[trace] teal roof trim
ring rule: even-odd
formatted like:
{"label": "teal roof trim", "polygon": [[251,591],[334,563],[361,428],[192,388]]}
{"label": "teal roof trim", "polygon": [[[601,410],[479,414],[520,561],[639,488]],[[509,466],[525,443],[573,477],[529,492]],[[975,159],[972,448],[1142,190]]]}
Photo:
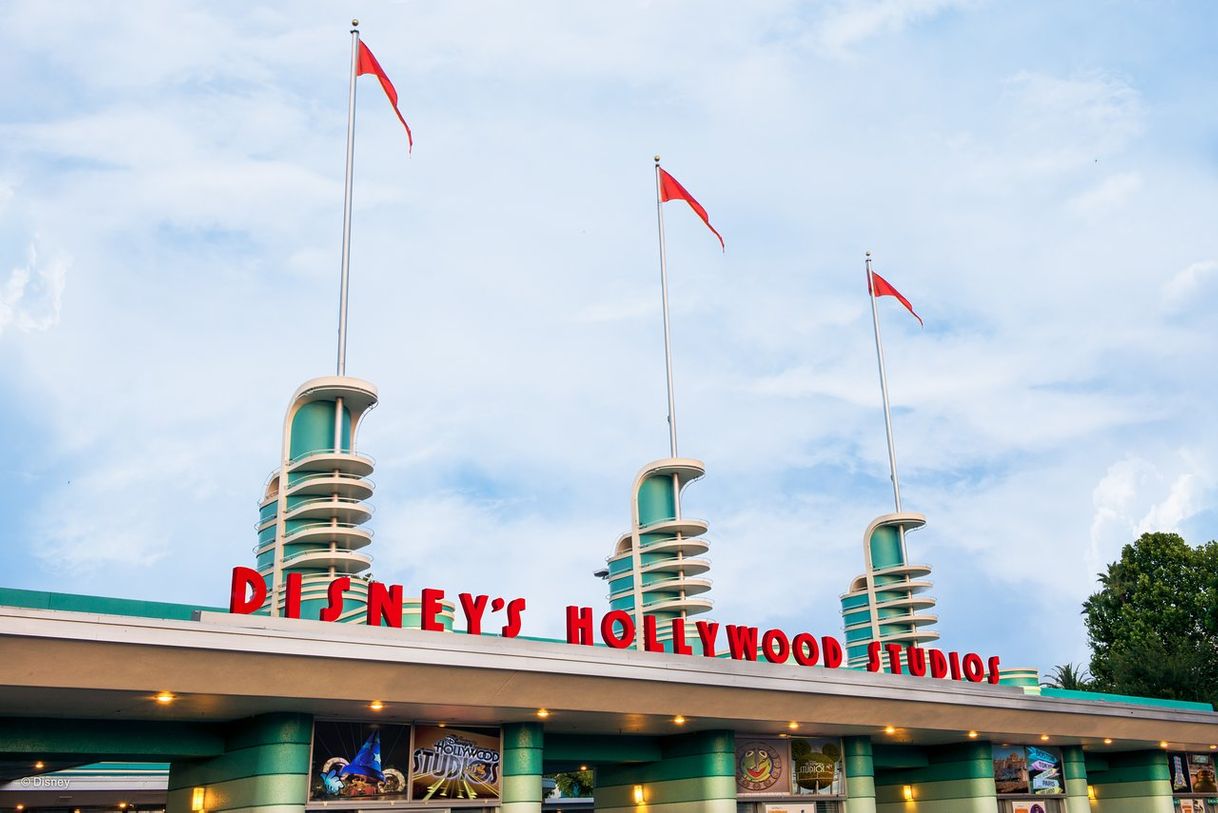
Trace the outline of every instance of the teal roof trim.
{"label": "teal roof trim", "polygon": [[129,599],[29,590],[14,588],[0,588],[0,606],[76,612],[176,620],[192,620],[195,610],[226,612],[227,608],[177,604]]}

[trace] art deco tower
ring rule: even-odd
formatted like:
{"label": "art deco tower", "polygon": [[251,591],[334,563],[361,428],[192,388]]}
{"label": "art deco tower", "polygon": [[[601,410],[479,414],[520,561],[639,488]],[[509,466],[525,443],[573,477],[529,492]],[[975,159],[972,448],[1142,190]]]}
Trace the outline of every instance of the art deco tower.
{"label": "art deco tower", "polygon": [[[711,580],[699,576],[709,571],[709,561],[700,557],[709,550],[709,542],[701,536],[709,529],[706,521],[682,516],[680,505],[681,492],[688,483],[703,476],[704,468],[700,461],[682,458],[666,458],[647,464],[636,477],[632,489],[631,509],[632,528],[620,537],[607,561],[610,609],[630,612],[641,644],[645,615],[655,616],[658,639],[671,651],[671,619],[707,612],[713,603],[703,595],[711,588]],[[699,637],[691,621],[686,627],[686,640],[693,641]]]}
{"label": "art deco tower", "polygon": [[339,620],[363,622],[367,600],[367,581],[363,578],[373,559],[364,549],[372,542],[372,531],[362,526],[371,518],[372,508],[365,501],[372,495],[373,483],[367,478],[373,471],[373,459],[356,450],[356,440],[362,419],[377,403],[377,388],[364,380],[343,376],[332,376],[309,380],[294,393],[284,421],[280,467],[271,474],[260,508],[258,527],[257,568],[267,581],[269,599],[264,613],[283,615],[288,575],[296,572],[302,575],[301,617],[316,619],[321,608],[327,605],[326,591],[330,581],[339,576],[352,576]]}
{"label": "art deco tower", "polygon": [[905,542],[905,533],[925,525],[925,517],[917,513],[904,512],[881,515],[871,522],[864,533],[864,552],[865,572],[851,581],[849,592],[841,596],[848,666],[861,668],[868,663],[867,646],[872,642],[922,645],[938,639],[938,633],[926,628],[937,623],[937,617],[927,612],[935,606],[935,600],[923,593],[933,585],[923,578],[931,573],[930,565],[909,563]]}

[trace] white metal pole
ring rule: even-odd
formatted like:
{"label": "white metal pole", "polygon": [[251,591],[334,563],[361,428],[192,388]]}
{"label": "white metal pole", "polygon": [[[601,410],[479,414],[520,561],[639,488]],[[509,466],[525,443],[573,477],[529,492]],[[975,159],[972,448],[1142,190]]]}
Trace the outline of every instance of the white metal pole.
{"label": "white metal pole", "polygon": [[657,203],[657,216],[659,241],[664,343],[668,406],[668,418],[670,441],[670,454],[673,458],[677,457],[677,430],[671,353],[669,308],[663,211],[660,182],[660,155],[655,155],[655,164]]}
{"label": "white metal pole", "polygon": [[350,243],[354,142],[354,122],[356,98],[356,85],[359,36],[357,19],[353,19],[351,63],[350,67],[346,165],[344,196],[342,250],[337,365],[337,375],[345,376],[346,354]]}
{"label": "white metal pole", "polygon": [[898,513],[902,510],[896,460],[884,358],[878,315],[877,298],[874,292],[874,282],[871,264],[871,254],[869,250],[866,254],[866,270],[873,323],[881,388],[890,467],[890,476],[893,488],[895,508]]}

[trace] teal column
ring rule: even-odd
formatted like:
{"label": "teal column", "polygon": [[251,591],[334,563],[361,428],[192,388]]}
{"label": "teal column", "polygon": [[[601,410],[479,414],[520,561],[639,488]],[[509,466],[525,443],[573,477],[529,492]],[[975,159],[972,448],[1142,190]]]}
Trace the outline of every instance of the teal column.
{"label": "teal column", "polygon": [[1063,773],[1065,782],[1066,798],[1066,813],[1091,813],[1091,807],[1087,792],[1088,780],[1084,752],[1080,746],[1066,746],[1062,748],[1063,760]]}
{"label": "teal column", "polygon": [[503,740],[501,800],[502,813],[540,813],[542,800],[542,770],[544,737],[542,724],[530,722],[504,725],[502,731]]}
{"label": "teal column", "polygon": [[843,753],[847,798],[845,809],[847,813],[876,813],[876,790],[874,776],[874,764],[871,740],[867,737],[843,737]]}
{"label": "teal column", "polygon": [[[998,809],[994,779],[991,744],[987,742],[971,742],[924,749],[928,758],[925,767],[878,771],[876,777],[876,813],[993,813]],[[913,794],[913,803],[905,801],[903,788],[909,785]]]}
{"label": "teal column", "polygon": [[[663,738],[660,742],[660,759],[655,762],[606,766],[597,769],[594,802],[597,813],[736,813],[735,744],[733,731],[714,730]],[[635,801],[635,787],[641,789],[642,803]]]}
{"label": "teal column", "polygon": [[1175,809],[1171,787],[1168,761],[1164,752],[1146,750],[1105,755],[1106,769],[1089,771],[1089,779],[1096,792],[1096,801],[1091,807],[1092,813],[1172,813]]}
{"label": "teal column", "polygon": [[302,813],[307,799],[312,717],[304,714],[275,713],[262,715],[237,722],[225,731],[224,754],[204,760],[176,760],[171,763],[166,813],[191,813],[194,788],[204,788],[204,809],[209,813]]}

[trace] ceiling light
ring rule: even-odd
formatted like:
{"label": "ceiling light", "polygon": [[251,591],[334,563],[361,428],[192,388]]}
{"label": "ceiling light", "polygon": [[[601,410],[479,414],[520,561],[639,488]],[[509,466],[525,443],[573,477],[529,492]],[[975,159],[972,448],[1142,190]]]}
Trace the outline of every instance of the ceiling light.
{"label": "ceiling light", "polygon": [[589,770],[588,765],[580,765],[579,768],[580,771],[585,771]]}
{"label": "ceiling light", "polygon": [[382,701],[378,700],[374,700],[369,704],[369,708],[374,711],[378,712],[384,709],[385,705]]}
{"label": "ceiling light", "polygon": [[970,730],[967,735],[970,739],[974,739],[978,737],[978,732],[974,730]]}
{"label": "ceiling light", "polygon": [[36,761],[33,767],[37,770],[42,770],[45,766],[44,762],[40,761]]}
{"label": "ceiling light", "polygon": [[893,725],[887,725],[884,730],[886,734],[892,735],[897,731]]}
{"label": "ceiling light", "polygon": [[1212,744],[1208,746],[1210,750],[1218,750],[1218,745]]}
{"label": "ceiling light", "polygon": [[447,723],[443,722],[437,722],[437,727],[441,728],[445,728]]}
{"label": "ceiling light", "polygon": [[679,714],[673,718],[672,722],[677,725],[684,725],[686,722],[686,718]]}
{"label": "ceiling light", "polygon": [[1167,741],[1160,741],[1159,746],[1164,749],[1168,748],[1169,744]]}
{"label": "ceiling light", "polygon": [[1042,734],[1040,737],[1041,742],[1042,741],[1049,741],[1050,737],[1046,734]]}
{"label": "ceiling light", "polygon": [[158,704],[167,705],[174,702],[177,698],[174,694],[168,691],[161,691],[156,694],[154,698]]}
{"label": "ceiling light", "polygon": [[536,716],[543,719],[550,717],[550,712],[544,708],[539,708],[536,712]]}
{"label": "ceiling light", "polygon": [[1110,738],[1105,738],[1103,742],[1105,743],[1103,744],[1109,745],[1113,743],[1113,740]]}
{"label": "ceiling light", "polygon": [[794,721],[788,722],[787,728],[791,730],[796,730],[799,728],[799,724]]}

